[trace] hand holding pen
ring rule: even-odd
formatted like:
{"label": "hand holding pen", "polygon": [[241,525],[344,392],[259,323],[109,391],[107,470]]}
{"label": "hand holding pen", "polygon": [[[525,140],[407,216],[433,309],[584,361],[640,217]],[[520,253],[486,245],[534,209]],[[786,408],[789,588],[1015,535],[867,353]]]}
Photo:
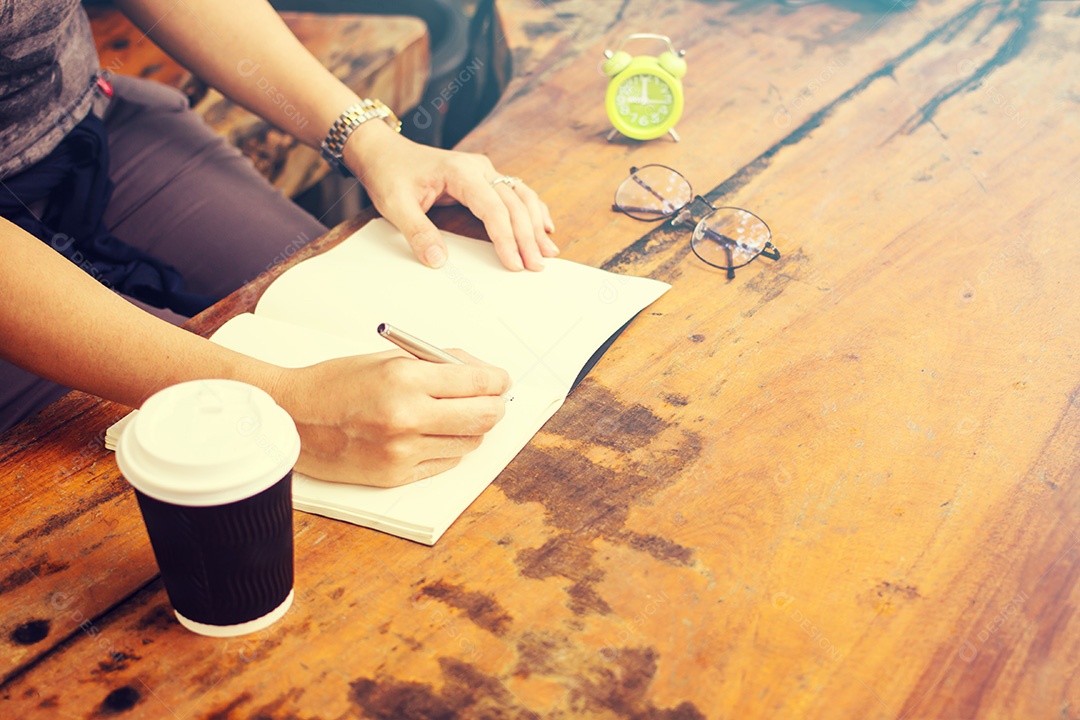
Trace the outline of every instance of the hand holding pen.
{"label": "hand holding pen", "polygon": [[[380,323],[377,328],[378,334],[412,355],[418,359],[436,363],[464,365],[464,361],[442,349],[386,323]],[[514,400],[512,394],[506,393],[501,396],[509,402]]]}
{"label": "hand holding pen", "polygon": [[[408,350],[413,357],[405,357],[398,350],[339,358],[300,368],[279,368],[274,395],[294,420],[301,435],[302,449],[297,471],[326,480],[383,487],[396,487],[434,475],[456,466],[466,454],[479,447],[485,436],[506,414],[506,400],[501,396],[510,385],[506,371],[468,358],[468,363],[451,355],[427,354],[432,348],[413,346]],[[417,362],[420,352],[438,360]]]}

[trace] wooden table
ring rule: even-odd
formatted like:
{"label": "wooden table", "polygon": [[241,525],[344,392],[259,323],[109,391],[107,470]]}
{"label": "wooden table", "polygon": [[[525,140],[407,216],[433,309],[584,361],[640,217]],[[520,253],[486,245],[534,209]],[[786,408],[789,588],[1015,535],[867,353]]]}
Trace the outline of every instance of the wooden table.
{"label": "wooden table", "polygon": [[[921,2],[903,12],[735,3],[566,0],[552,6],[509,0],[500,4],[517,75],[498,110],[463,145],[491,155],[501,171],[525,177],[551,204],[565,258],[671,282],[673,289],[638,318],[535,439],[432,549],[320,517],[296,514],[297,603],[284,620],[258,635],[221,642],[188,634],[173,619],[134,500],[99,440],[125,409],[75,394],[4,436],[0,461],[3,717],[592,718],[1076,718],[1080,713],[1080,562],[1080,381],[1076,222],[1080,144],[1080,7],[1076,2]],[[613,193],[629,166],[652,162],[677,167],[710,201],[749,208],[771,223],[782,260],[754,262],[730,282],[689,253],[687,231],[638,223],[609,209]],[[682,142],[605,142],[604,78],[595,71],[603,49],[637,30],[664,31],[689,50]],[[195,321],[204,334],[253,302],[263,287],[256,283]],[[437,215],[445,228],[477,234],[477,224],[454,210]],[[362,220],[333,230],[300,257],[334,244]]]}

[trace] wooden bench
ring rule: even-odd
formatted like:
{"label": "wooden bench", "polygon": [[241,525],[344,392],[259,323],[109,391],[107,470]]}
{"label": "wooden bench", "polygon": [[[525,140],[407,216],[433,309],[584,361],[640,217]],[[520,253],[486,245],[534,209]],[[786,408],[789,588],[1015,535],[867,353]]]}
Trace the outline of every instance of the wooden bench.
{"label": "wooden bench", "polygon": [[[92,7],[88,9],[102,67],[115,73],[148,78],[180,88],[190,97],[193,107],[213,128],[231,140],[277,188],[294,199],[328,175],[328,168],[316,151],[298,143],[293,137],[279,130],[230,101],[182,67],[126,19],[122,13],[110,8]],[[425,24],[417,18],[390,16],[332,15],[290,12],[281,14],[288,26],[314,55],[361,96],[377,96],[400,114],[419,104],[428,77],[429,59],[428,36]]]}

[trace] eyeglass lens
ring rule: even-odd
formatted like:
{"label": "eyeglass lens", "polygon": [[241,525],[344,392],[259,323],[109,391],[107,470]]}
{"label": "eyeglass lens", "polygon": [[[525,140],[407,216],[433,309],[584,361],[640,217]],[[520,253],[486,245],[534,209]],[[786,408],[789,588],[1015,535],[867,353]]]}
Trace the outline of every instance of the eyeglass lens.
{"label": "eyeglass lens", "polygon": [[659,165],[649,165],[641,168],[635,168],[629,177],[620,184],[615,197],[615,204],[618,209],[636,219],[648,221],[653,221],[669,217],[691,202],[693,195],[691,185],[682,175],[670,168]]}
{"label": "eyeglass lens", "polygon": [[737,208],[718,208],[697,225],[691,239],[691,246],[696,255],[707,263],[719,268],[738,268],[752,261],[765,249],[771,238],[771,233],[764,221],[748,211]]}
{"label": "eyeglass lens", "polygon": [[[744,266],[762,254],[774,260],[779,258],[779,252],[770,245],[771,231],[765,222],[749,211],[733,207],[714,208],[705,198],[700,198],[703,204],[712,209],[695,227],[691,240],[691,247],[696,256],[713,267],[728,270],[729,279],[734,276],[734,269]],[[648,165],[641,168],[632,168],[631,173],[617,188],[614,207],[637,220],[654,221],[673,216],[689,206],[694,199],[692,188],[688,180],[675,170],[664,165]]]}

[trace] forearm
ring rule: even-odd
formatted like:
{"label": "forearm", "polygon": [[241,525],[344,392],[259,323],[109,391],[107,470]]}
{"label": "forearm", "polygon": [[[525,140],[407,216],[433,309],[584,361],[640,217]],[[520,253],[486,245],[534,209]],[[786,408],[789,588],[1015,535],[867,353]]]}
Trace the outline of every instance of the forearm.
{"label": "forearm", "polygon": [[240,379],[274,393],[281,369],[228,350],[148,314],[100,284],[36,238],[0,218],[0,281],[0,357],[49,380],[134,407],[158,390],[181,381],[208,377]]}
{"label": "forearm", "polygon": [[318,62],[296,38],[269,4],[263,0],[186,0],[178,4],[173,0],[119,0],[116,4],[138,25],[182,64],[224,94],[309,145],[317,148],[333,122],[344,109],[358,100],[357,95]]}
{"label": "forearm", "polygon": [[[264,0],[233,0],[227,3],[210,0],[118,0],[118,5],[155,40],[183,64],[226,95],[311,146],[318,147],[342,112],[360,98],[317,61],[288,29],[275,10]],[[542,270],[544,257],[554,257],[560,251],[547,235],[555,229],[546,205],[523,181],[500,174],[486,157],[421,146],[400,135],[384,122],[364,122],[350,134],[342,153],[346,165],[363,184],[375,207],[404,233],[416,256],[431,267],[439,267],[447,260],[441,235],[425,214],[437,202],[457,201],[467,206],[482,221],[504,265],[513,270]]]}

